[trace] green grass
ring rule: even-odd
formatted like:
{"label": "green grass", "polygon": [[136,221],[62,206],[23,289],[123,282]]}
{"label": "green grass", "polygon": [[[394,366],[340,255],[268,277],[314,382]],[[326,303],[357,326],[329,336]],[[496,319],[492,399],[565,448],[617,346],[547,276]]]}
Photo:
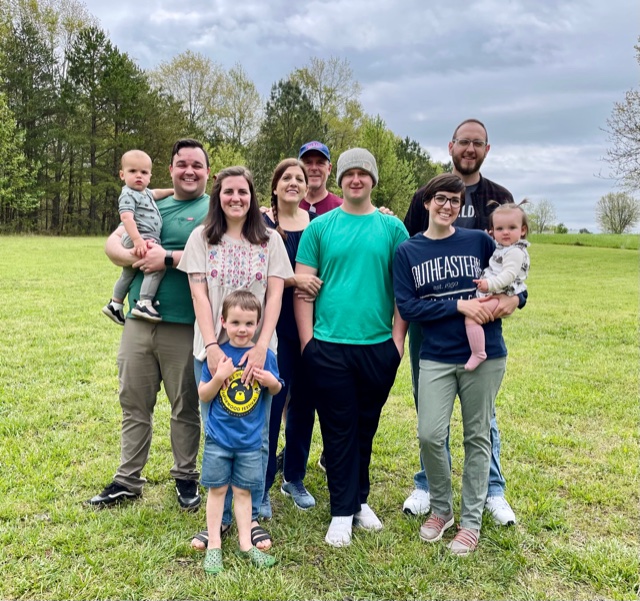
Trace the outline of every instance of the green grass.
{"label": "green grass", "polygon": [[633,250],[638,250],[639,246],[640,238],[639,234],[535,234],[531,234],[528,238],[532,244],[550,244],[613,248]]}
{"label": "green grass", "polygon": [[[380,534],[355,532],[352,547],[334,550],[322,542],[329,519],[325,477],[315,466],[322,442],[315,432],[307,483],[319,502],[315,511],[299,512],[274,488],[274,518],[269,524],[279,565],[263,574],[235,556],[233,535],[224,542],[227,571],[217,578],[204,577],[201,555],[189,549],[189,536],[204,526],[204,509],[193,515],[178,511],[169,471],[168,402],[162,393],[156,409],[155,437],[145,475],[149,479],[142,500],[99,512],[82,504],[111,480],[119,459],[119,411],[116,356],[121,330],[99,313],[119,272],[102,255],[103,240],[92,238],[2,237],[2,277],[0,281],[0,533],[0,599],[635,599],[638,595],[638,255],[624,250],[540,244],[534,237],[529,305],[504,324],[509,354],[507,374],[497,401],[508,497],[519,519],[515,528],[499,528],[485,517],[478,553],[464,560],[448,556],[442,543],[428,546],[418,540],[419,520],[405,517],[400,510],[417,466],[416,422],[407,360],[403,362],[374,444],[371,503],[386,526]],[[452,429],[454,500],[457,510],[462,462],[460,414],[456,408]]]}

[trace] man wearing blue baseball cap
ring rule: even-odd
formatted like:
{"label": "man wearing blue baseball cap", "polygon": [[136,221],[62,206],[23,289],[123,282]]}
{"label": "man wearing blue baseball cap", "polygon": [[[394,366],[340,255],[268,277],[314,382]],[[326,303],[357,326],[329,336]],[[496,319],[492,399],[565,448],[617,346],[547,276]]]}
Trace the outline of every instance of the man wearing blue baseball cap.
{"label": "man wearing blue baseball cap", "polygon": [[301,146],[298,157],[306,166],[309,180],[306,198],[300,204],[300,208],[321,215],[342,205],[342,199],[327,190],[326,184],[332,168],[329,149],[325,144],[317,141],[310,141]]}

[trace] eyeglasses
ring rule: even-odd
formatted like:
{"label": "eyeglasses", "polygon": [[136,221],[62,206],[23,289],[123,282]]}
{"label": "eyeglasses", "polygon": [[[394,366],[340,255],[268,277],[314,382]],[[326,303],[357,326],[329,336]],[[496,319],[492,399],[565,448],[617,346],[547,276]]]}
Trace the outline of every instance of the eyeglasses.
{"label": "eyeglasses", "polygon": [[434,202],[440,207],[445,206],[448,201],[452,208],[459,208],[461,205],[461,199],[458,197],[454,197],[450,198],[440,194],[438,194],[433,197]]}
{"label": "eyeglasses", "polygon": [[464,148],[468,147],[471,144],[473,144],[473,147],[477,149],[482,149],[488,144],[484,141],[479,139],[474,140],[466,139],[453,139],[453,142]]}

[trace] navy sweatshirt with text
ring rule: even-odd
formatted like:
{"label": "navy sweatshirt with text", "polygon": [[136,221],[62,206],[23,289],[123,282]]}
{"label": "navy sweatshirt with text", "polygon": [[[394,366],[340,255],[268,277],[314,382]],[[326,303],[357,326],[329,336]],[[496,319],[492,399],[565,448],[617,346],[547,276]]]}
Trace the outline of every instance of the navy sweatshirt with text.
{"label": "navy sweatshirt with text", "polygon": [[[437,240],[430,239],[419,233],[402,243],[396,250],[393,269],[394,289],[398,310],[405,321],[421,323],[424,339],[420,351],[420,359],[452,364],[466,363],[471,351],[468,343],[464,322],[464,315],[457,311],[457,301],[476,298],[476,286],[472,279],[478,279],[486,266],[495,248],[495,243],[485,232],[456,227],[453,235]],[[497,319],[484,325],[487,359],[493,359],[506,356],[507,351],[502,335],[501,319]]]}

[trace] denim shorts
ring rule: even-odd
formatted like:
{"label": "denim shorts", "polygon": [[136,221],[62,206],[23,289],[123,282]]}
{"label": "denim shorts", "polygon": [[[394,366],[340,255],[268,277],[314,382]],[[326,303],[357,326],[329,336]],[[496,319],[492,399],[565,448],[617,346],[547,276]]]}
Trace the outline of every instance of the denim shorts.
{"label": "denim shorts", "polygon": [[230,484],[240,489],[247,490],[258,487],[262,484],[262,453],[261,449],[250,451],[231,451],[220,446],[210,437],[206,435],[204,448],[201,481],[202,486],[206,488],[219,488]]}

